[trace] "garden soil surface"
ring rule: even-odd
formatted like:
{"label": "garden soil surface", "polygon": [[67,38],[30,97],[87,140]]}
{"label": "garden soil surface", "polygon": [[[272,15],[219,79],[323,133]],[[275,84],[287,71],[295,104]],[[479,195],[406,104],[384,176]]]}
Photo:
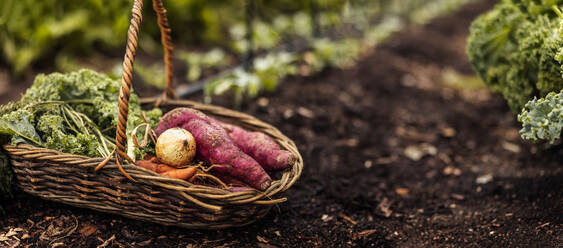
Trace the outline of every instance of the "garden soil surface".
{"label": "garden soil surface", "polygon": [[251,114],[278,127],[296,142],[304,158],[305,168],[299,181],[285,194],[289,200],[274,208],[262,219],[246,227],[209,231],[189,230],[152,224],[42,200],[15,189],[15,199],[3,203],[5,212],[0,221],[0,247],[131,247],[563,247],[563,152],[562,145],[535,145],[522,141],[518,133],[519,125],[503,100],[480,87],[469,87],[463,82],[475,79],[465,53],[465,43],[471,20],[493,5],[488,2],[467,5],[457,13],[436,19],[428,25],[408,28],[360,59],[356,65],[346,69],[329,69],[316,76],[288,78],[276,92],[243,104],[241,111]]}

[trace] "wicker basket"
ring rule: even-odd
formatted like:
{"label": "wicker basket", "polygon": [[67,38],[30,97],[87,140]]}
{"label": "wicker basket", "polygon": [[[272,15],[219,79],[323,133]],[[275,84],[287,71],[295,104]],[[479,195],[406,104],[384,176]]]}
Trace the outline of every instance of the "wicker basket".
{"label": "wicker basket", "polygon": [[[9,155],[18,186],[28,193],[46,199],[71,205],[120,215],[134,219],[187,228],[202,229],[215,229],[246,225],[263,217],[273,205],[287,200],[279,195],[290,188],[300,176],[303,166],[303,161],[294,143],[275,128],[249,115],[220,107],[182,100],[175,100],[172,85],[172,72],[170,34],[164,9],[161,0],[153,0],[153,7],[157,13],[164,47],[166,90],[160,99],[142,99],[143,103],[168,108],[184,106],[200,110],[209,115],[219,119],[248,129],[262,132],[270,136],[284,148],[296,155],[297,161],[293,167],[284,171],[279,180],[274,180],[269,188],[263,192],[253,190],[233,193],[225,190],[193,184],[186,181],[163,177],[151,171],[129,164],[122,164],[127,140],[125,133],[132,74],[132,67],[137,46],[139,25],[141,21],[142,0],[134,0],[131,22],[123,65],[122,83],[119,100],[119,118],[116,135],[116,147],[115,158],[92,158],[26,145],[5,145],[4,148]],[[117,169],[121,167],[136,181],[131,181]],[[93,169],[104,163],[104,168],[96,172]]]}

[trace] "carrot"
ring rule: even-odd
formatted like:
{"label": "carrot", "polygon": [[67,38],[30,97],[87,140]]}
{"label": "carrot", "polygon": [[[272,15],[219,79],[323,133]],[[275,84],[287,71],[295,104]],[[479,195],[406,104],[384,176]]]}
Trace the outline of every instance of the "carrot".
{"label": "carrot", "polygon": [[174,170],[176,168],[166,165],[167,164],[158,163],[152,160],[157,160],[152,158],[149,160],[140,160],[136,161],[136,165],[155,172],[158,173],[162,173]]}
{"label": "carrot", "polygon": [[292,167],[296,161],[296,157],[291,152],[281,149],[279,145],[270,137],[264,133],[248,131],[236,126],[220,122],[218,123],[226,130],[230,137],[241,150],[253,158],[267,171],[279,171]]}
{"label": "carrot", "polygon": [[161,173],[162,176],[179,179],[183,180],[187,180],[194,176],[195,173],[197,168],[196,166],[194,166],[190,167],[181,169],[175,169]]}
{"label": "carrot", "polygon": [[197,154],[202,158],[212,164],[231,165],[222,167],[215,167],[212,171],[216,170],[217,172],[230,175],[246,183],[251,186],[264,191],[271,184],[271,179],[258,162],[245,153],[231,140],[226,131],[217,125],[213,125],[201,118],[194,118],[187,121],[182,127],[192,133],[196,141],[197,147]]}
{"label": "carrot", "polygon": [[144,156],[143,159],[144,160],[146,160],[154,163],[158,163],[158,160],[156,156],[154,155],[150,155],[148,154]]}

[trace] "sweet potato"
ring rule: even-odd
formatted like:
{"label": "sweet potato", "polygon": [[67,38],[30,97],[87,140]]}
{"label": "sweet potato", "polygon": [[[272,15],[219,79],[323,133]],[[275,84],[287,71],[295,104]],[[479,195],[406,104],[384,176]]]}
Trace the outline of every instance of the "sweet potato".
{"label": "sweet potato", "polygon": [[236,126],[220,122],[218,123],[226,130],[230,137],[241,150],[253,158],[267,171],[279,171],[292,167],[296,161],[296,157],[291,152],[281,149],[279,145],[270,137],[264,133],[248,131]]}
{"label": "sweet potato", "polygon": [[215,176],[221,180],[224,184],[234,186],[232,185],[241,186],[247,186],[247,184],[227,174],[218,172],[217,170],[213,170],[212,173]]}
{"label": "sweet potato", "polygon": [[271,179],[261,166],[252,158],[241,150],[231,139],[225,130],[218,126],[211,124],[203,118],[196,117],[191,111],[187,111],[189,117],[181,117],[177,114],[174,119],[169,119],[168,126],[173,122],[189,119],[181,127],[191,132],[195,139],[197,144],[197,152],[198,156],[212,164],[226,165],[227,166],[212,168],[219,173],[227,174],[241,180],[251,186],[263,191],[271,184]]}
{"label": "sweet potato", "polygon": [[281,149],[277,143],[268,136],[259,132],[251,132],[229,124],[223,123],[208,116],[197,110],[189,108],[176,108],[163,116],[155,132],[158,136],[163,132],[168,129],[176,127],[180,127],[190,120],[198,119],[212,126],[222,128],[226,130],[231,140],[236,144],[238,148],[258,162],[266,171],[276,171],[283,170],[292,166],[295,162],[296,158],[291,152]]}
{"label": "sweet potato", "polygon": [[217,125],[215,120],[200,111],[194,109],[182,107],[180,108],[176,108],[170,111],[163,116],[160,121],[158,126],[155,131],[156,135],[159,136],[165,131],[172,128],[177,127],[181,127],[189,121],[191,120],[198,119],[212,125]]}

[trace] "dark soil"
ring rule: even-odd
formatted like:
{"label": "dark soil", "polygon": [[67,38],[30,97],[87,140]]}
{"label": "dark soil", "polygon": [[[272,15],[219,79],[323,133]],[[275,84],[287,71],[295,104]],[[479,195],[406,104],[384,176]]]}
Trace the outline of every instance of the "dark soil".
{"label": "dark soil", "polygon": [[15,199],[5,204],[6,213],[0,221],[0,236],[11,230],[16,233],[0,245],[18,244],[22,247],[95,247],[110,239],[107,247],[418,247],[563,247],[563,200],[562,146],[531,145],[521,140],[518,133],[519,125],[502,99],[482,89],[462,90],[442,85],[444,72],[454,71],[470,76],[472,71],[465,55],[465,41],[471,20],[478,14],[491,7],[491,3],[470,4],[451,16],[440,18],[425,26],[409,28],[361,59],[356,66],[348,69],[331,69],[313,77],[296,77],[287,80],[278,91],[242,106],[242,110],[277,126],[297,143],[306,163],[302,177],[286,195],[290,201],[279,205],[261,220],[247,227],[216,231],[194,231],[141,222],[46,201],[19,191],[15,191]]}

